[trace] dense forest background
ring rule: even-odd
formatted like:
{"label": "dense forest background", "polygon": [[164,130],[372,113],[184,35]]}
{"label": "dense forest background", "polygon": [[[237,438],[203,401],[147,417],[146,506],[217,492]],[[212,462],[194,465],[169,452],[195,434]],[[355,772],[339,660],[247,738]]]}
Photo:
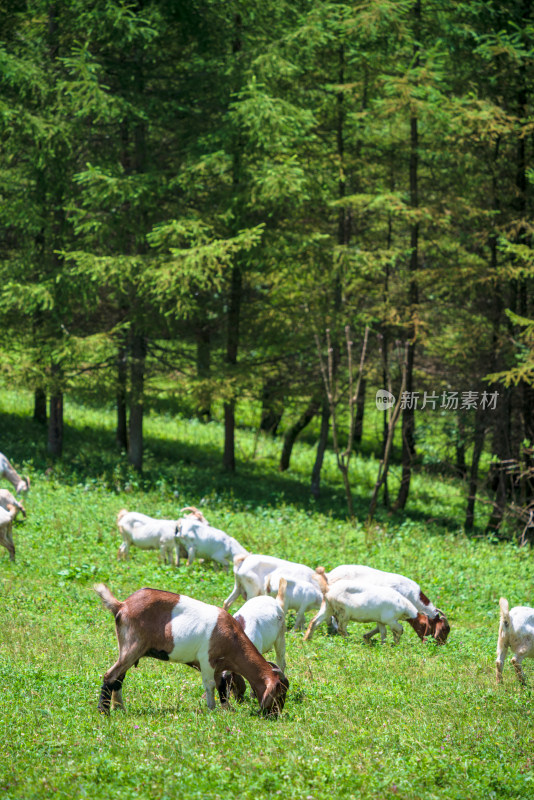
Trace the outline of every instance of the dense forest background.
{"label": "dense forest background", "polygon": [[[314,420],[318,436],[310,491],[318,496],[324,449],[334,446],[350,503],[349,455],[359,446],[365,420],[376,411],[375,390],[390,389],[397,402],[384,412],[375,451],[382,460],[370,511],[380,502],[402,511],[408,503],[412,470],[425,467],[420,435],[433,413],[454,446],[454,459],[440,467],[466,480],[465,529],[473,529],[482,454],[492,455],[486,486],[493,505],[486,530],[497,535],[510,512],[524,541],[531,537],[534,485],[531,479],[534,435],[533,272],[532,228],[534,117],[534,12],[529,0],[370,0],[366,2],[211,0],[118,2],[114,0],[14,0],[0,9],[0,175],[0,375],[10,386],[31,388],[51,458],[62,456],[64,396],[117,406],[116,443],[137,470],[143,468],[143,413],[156,398],[170,398],[181,414],[224,421],[223,468],[232,474],[236,466],[236,419],[242,404],[257,404],[259,432],[280,437],[280,469],[289,468],[292,444]],[[401,479],[387,486],[389,458],[397,459]]]}

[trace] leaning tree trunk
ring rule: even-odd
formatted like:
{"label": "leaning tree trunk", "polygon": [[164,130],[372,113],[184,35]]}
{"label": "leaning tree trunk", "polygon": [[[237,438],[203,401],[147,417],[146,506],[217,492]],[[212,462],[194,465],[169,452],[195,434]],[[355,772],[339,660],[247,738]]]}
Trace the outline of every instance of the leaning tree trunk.
{"label": "leaning tree trunk", "polygon": [[274,437],[281,420],[283,412],[283,406],[278,393],[276,391],[279,385],[279,381],[271,378],[264,381],[262,389],[262,406],[260,426],[260,430],[265,433]]}
{"label": "leaning tree trunk", "polygon": [[298,419],[285,433],[279,468],[281,472],[289,469],[291,455],[294,443],[300,434],[309,424],[318,412],[320,405],[320,400],[315,398],[310,401],[308,406]]}

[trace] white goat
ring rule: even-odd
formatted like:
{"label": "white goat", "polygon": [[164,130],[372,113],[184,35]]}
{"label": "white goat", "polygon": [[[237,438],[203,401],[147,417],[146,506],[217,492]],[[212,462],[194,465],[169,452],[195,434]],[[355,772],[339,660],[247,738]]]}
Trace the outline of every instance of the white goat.
{"label": "white goat", "polygon": [[129,512],[123,508],[117,515],[117,524],[123,540],[118,552],[118,559],[125,559],[129,557],[130,545],[143,550],[159,549],[163,561],[173,563],[173,553],[176,553],[176,564],[179,565],[179,541],[176,535],[177,520],[158,520],[138,512]]}
{"label": "white goat", "polygon": [[[118,559],[128,558],[130,546],[134,546],[144,550],[159,549],[163,561],[172,563],[174,559],[179,567],[180,555],[180,539],[177,534],[177,529],[181,520],[161,520],[153,518],[139,512],[129,512],[124,508],[118,513],[117,524],[123,540],[118,552]],[[202,513],[193,507],[185,507],[181,512],[190,511],[189,518],[207,523]]]}
{"label": "white goat", "polygon": [[[438,643],[444,644],[450,631],[450,626],[446,617],[440,610],[435,607],[422,591],[419,585],[411,579],[399,574],[387,572],[362,565],[341,565],[326,574],[321,567],[316,571],[324,575],[330,586],[339,580],[351,580],[357,582],[365,582],[372,585],[388,587],[397,591],[411,602],[419,612],[427,616],[429,624],[428,633],[434,637]],[[375,635],[378,631],[377,627],[370,635]]]}
{"label": "white goat", "polygon": [[196,557],[212,560],[222,565],[228,571],[229,566],[236,555],[247,555],[248,551],[235,539],[223,531],[213,527],[204,520],[204,522],[191,516],[177,521],[176,535],[188,556],[188,565],[192,564]]}
{"label": "white goat", "polygon": [[9,490],[4,489],[0,489],[0,507],[9,512],[13,512],[13,520],[19,511],[26,517],[26,511],[24,507],[13,495]]}
{"label": "white goat", "polygon": [[16,512],[15,510],[9,511],[6,510],[2,507],[0,507],[0,545],[4,546],[8,551],[11,562],[15,560],[15,548],[12,535],[12,522]]}
{"label": "white goat", "polygon": [[398,643],[404,629],[398,620],[407,620],[422,640],[428,631],[428,619],[426,615],[419,612],[410,601],[393,588],[341,579],[328,587],[319,612],[311,622],[304,638],[306,640],[311,639],[314,631],[318,625],[333,616],[337,619],[340,634],[347,635],[346,624],[351,620],[366,623],[377,622],[377,628],[365,634],[364,639],[369,640],[376,632],[380,632],[382,643],[386,637],[386,626],[390,627],[393,633],[394,642]]}
{"label": "white goat", "polygon": [[249,681],[263,711],[267,713],[278,713],[282,710],[289,683],[280,669],[266,661],[243,631],[239,623],[224,610],[189,597],[155,589],[144,588],[130,595],[123,603],[116,599],[104,584],[93,587],[114,617],[119,648],[119,660],[104,674],[98,707],[100,712],[108,714],[111,706],[122,706],[122,685],[127,671],[144,656],[177,663],[184,663],[201,671],[209,710],[215,708],[214,689],[220,685],[222,673],[226,670],[242,675]]}
{"label": "white goat", "polygon": [[[247,555],[239,555],[234,558],[234,587],[228,598],[224,601],[223,608],[228,609],[240,595],[246,600],[259,595],[267,593],[267,578],[277,570],[289,581],[301,581],[305,582],[313,580],[315,571],[305,565],[270,556],[255,554]],[[291,593],[288,585],[287,596]]]}
{"label": "white goat", "polygon": [[504,598],[500,598],[500,623],[498,637],[496,668],[496,678],[498,683],[502,682],[502,673],[505,659],[509,648],[513,649],[514,655],[511,660],[518,679],[522,684],[527,683],[521,665],[524,658],[534,658],[534,608],[520,606],[509,609],[508,601]]}
{"label": "white goat", "polygon": [[233,616],[262,655],[274,648],[276,655],[276,663],[284,672],[286,667],[285,656],[285,619],[287,608],[286,579],[280,578],[276,597],[266,596],[260,596],[252,598],[245,603]]}
{"label": "white goat", "polygon": [[305,623],[305,612],[310,608],[320,608],[323,598],[323,592],[321,588],[321,579],[320,575],[312,571],[311,575],[298,569],[293,569],[283,566],[269,574],[265,580],[264,589],[265,594],[273,596],[278,592],[281,581],[286,581],[286,608],[297,611],[293,630],[299,630],[303,628]]}
{"label": "white goat", "polygon": [[23,491],[28,491],[30,485],[30,481],[28,477],[22,477],[18,474],[5,455],[0,452],[0,476],[4,477],[11,482],[14,487],[17,494]]}

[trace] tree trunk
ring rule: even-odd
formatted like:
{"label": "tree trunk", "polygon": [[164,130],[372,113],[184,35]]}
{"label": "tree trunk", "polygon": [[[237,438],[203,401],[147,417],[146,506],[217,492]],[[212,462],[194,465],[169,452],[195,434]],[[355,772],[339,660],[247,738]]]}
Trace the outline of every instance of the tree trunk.
{"label": "tree trunk", "polygon": [[[242,294],[242,275],[239,265],[233,265],[228,313],[227,350],[226,360],[229,367],[229,373],[231,377],[237,363],[237,358],[239,339],[239,329]],[[223,460],[223,467],[225,471],[234,472],[235,468],[235,387],[231,386],[232,397],[224,406],[225,434]]]}
{"label": "tree trunk", "polygon": [[486,534],[497,534],[504,518],[508,496],[508,483],[510,479],[508,475],[506,466],[512,456],[511,443],[511,389],[508,388],[501,392],[502,400],[497,406],[498,414],[495,420],[493,451],[498,459],[496,463],[494,476],[496,485],[494,503],[492,513],[486,527]]}
{"label": "tree trunk", "polygon": [[48,428],[48,452],[54,458],[61,457],[63,445],[63,395],[61,391],[56,391],[50,395],[49,419]]}
{"label": "tree trunk", "polygon": [[[533,461],[530,448],[534,443],[534,388],[522,380],[518,389],[520,396],[519,400],[522,416],[522,430],[518,439],[529,442],[525,449],[519,442],[517,448],[517,457],[523,459],[523,473],[520,480],[521,502],[522,507],[531,505],[534,498],[532,477],[533,473]],[[517,240],[520,245],[529,247],[532,243],[532,236],[529,230],[529,190],[527,148],[527,136],[519,135],[517,143],[516,198],[518,216],[520,223]],[[527,72],[525,63],[522,59],[518,71],[519,84],[517,97],[518,117],[527,121],[529,112],[529,89]],[[517,293],[518,297],[518,313],[524,317],[529,316],[529,298],[531,283],[523,277],[518,281]],[[521,11],[522,16],[526,21],[531,13],[531,0],[524,0]]]}
{"label": "tree trunk", "polygon": [[363,425],[365,406],[366,378],[362,376],[356,401],[356,411],[354,433],[354,443],[359,446],[361,443],[363,432]]}
{"label": "tree trunk", "polygon": [[[463,414],[460,410],[457,415],[457,424],[455,448],[456,452],[456,473],[463,481],[467,476],[466,454],[465,441],[465,422]],[[476,419],[475,421],[475,438],[476,436]]]}
{"label": "tree trunk", "polygon": [[294,443],[302,431],[307,427],[319,410],[320,404],[319,400],[315,398],[311,400],[308,406],[296,422],[286,431],[279,466],[280,471],[284,471],[289,468],[291,455]]}
{"label": "tree trunk", "polygon": [[235,472],[235,400],[232,399],[230,402],[224,404],[224,413],[225,437],[224,442],[223,465],[224,470],[228,472]]}
{"label": "tree trunk", "polygon": [[[211,370],[211,336],[209,327],[199,325],[196,329],[196,353],[197,375],[198,379],[202,381],[209,381]],[[211,412],[211,396],[209,387],[203,384],[201,390],[196,413],[199,420],[208,422],[212,419]]]}
{"label": "tree trunk", "polygon": [[143,445],[144,379],[147,347],[144,335],[139,333],[134,333],[132,337],[131,350],[130,377],[131,388],[130,411],[129,441],[128,446],[128,459],[137,471],[141,472],[143,461]]}
{"label": "tree trunk", "polygon": [[320,494],[320,481],[321,471],[328,440],[330,417],[330,412],[327,398],[323,399],[321,413],[321,423],[320,434],[316,453],[316,457],[312,472],[311,481],[311,493],[314,498],[319,498]]}
{"label": "tree trunk", "polygon": [[[227,316],[227,338],[226,359],[229,379],[233,381],[238,352],[240,315],[242,292],[242,275],[240,266],[236,261],[232,268],[230,291]],[[223,469],[228,472],[235,472],[236,465],[235,458],[235,386],[231,385],[231,399],[224,404],[224,419],[225,427],[223,461]],[[241,168],[242,146],[239,133],[237,132],[233,146],[232,184],[237,196],[239,195],[241,179]],[[232,43],[232,52],[235,56],[241,52],[243,44],[242,37],[242,29],[243,25],[241,15],[237,12],[234,16],[234,28]],[[235,92],[241,87],[242,76],[240,59],[234,61],[234,73],[233,78]],[[237,211],[235,221],[236,233],[240,226],[241,220],[239,211]]]}
{"label": "tree trunk", "polygon": [[[322,401],[320,434],[316,453],[316,457],[311,476],[311,493],[314,498],[318,498],[320,494],[320,483],[322,466],[328,441],[330,418],[330,408],[328,399],[326,395]],[[337,126],[336,135],[337,155],[339,163],[338,196],[341,201],[346,197],[346,175],[344,167],[344,156],[345,146],[344,133],[345,112],[344,95],[342,90],[337,93]],[[339,246],[344,247],[348,246],[350,242],[352,220],[349,206],[341,206],[338,213],[338,223],[337,242]],[[334,318],[338,317],[342,304],[342,286],[339,271],[335,271],[333,290],[333,304]],[[340,360],[340,347],[335,332],[331,337],[332,365],[330,379],[333,387],[335,381],[338,367]],[[338,49],[338,73],[337,77],[340,87],[345,84],[345,49],[342,43]]]}
{"label": "tree trunk", "polygon": [[45,425],[47,421],[47,398],[45,390],[39,386],[34,393],[34,406],[33,419],[40,424]]}
{"label": "tree trunk", "polygon": [[116,392],[117,414],[116,440],[119,450],[128,451],[127,405],[127,347],[123,344],[119,347],[117,359],[117,394]]}
{"label": "tree trunk", "polygon": [[475,417],[474,444],[470,473],[469,488],[469,494],[467,504],[465,526],[466,533],[472,531],[474,526],[476,495],[478,483],[478,473],[480,458],[483,450],[486,428],[484,418],[485,410],[478,408]]}
{"label": "tree trunk", "polygon": [[[404,509],[408,498],[411,480],[412,464],[414,454],[414,409],[406,407],[403,411],[402,418],[402,442],[401,461],[402,465],[401,482],[398,494],[394,506],[394,510]],[[413,391],[414,346],[412,342],[408,348],[406,376],[406,394],[411,396]]]}
{"label": "tree trunk", "polygon": [[[409,338],[410,342],[408,353],[406,379],[406,392],[411,396],[413,392],[413,380],[416,332],[413,323],[413,319],[418,303],[418,292],[417,275],[419,255],[418,249],[419,241],[419,223],[415,222],[411,227],[411,251],[409,267],[410,276],[409,293],[410,315],[412,320]],[[415,455],[415,445],[414,436],[415,428],[414,407],[412,403],[408,403],[407,407],[403,410],[402,425],[402,470],[401,483],[395,505],[395,510],[404,509],[409,495],[413,459]],[[418,119],[414,112],[410,119],[410,164],[409,168],[410,192],[410,205],[413,210],[419,207],[418,187]],[[420,55],[419,34],[421,14],[421,0],[416,0],[414,7],[414,33],[415,37],[414,52],[414,66],[418,67],[420,63]]]}

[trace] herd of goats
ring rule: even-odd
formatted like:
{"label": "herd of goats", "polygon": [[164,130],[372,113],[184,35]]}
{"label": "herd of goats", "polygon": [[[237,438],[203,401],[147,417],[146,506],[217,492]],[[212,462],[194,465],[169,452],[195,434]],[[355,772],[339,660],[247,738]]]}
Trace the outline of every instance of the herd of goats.
{"label": "herd of goats", "polygon": [[[404,631],[400,620],[408,622],[423,642],[429,635],[439,644],[445,644],[451,628],[446,617],[410,578],[361,565],[341,565],[329,572],[272,556],[249,553],[235,538],[209,524],[202,512],[193,506],[181,509],[182,518],[162,521],[137,512],[119,511],[117,522],[122,541],[117,557],[127,559],[131,546],[146,550],[159,550],[164,561],[180,565],[180,556],[186,556],[190,565],[196,557],[216,562],[227,570],[233,566],[234,588],[220,608],[183,595],[149,588],[138,590],[121,603],[103,583],[93,587],[114,617],[119,648],[119,659],[104,675],[97,709],[107,715],[113,707],[122,707],[122,685],[127,671],[144,657],[185,664],[200,670],[209,710],[215,708],[215,688],[224,707],[228,706],[231,693],[240,701],[246,692],[246,678],[264,714],[278,714],[283,708],[289,682],[284,672],[286,668],[285,649],[286,614],[289,609],[296,611],[295,630],[303,629],[307,609],[318,609],[307,629],[303,640],[309,640],[318,626],[325,621],[344,636],[348,620],[376,625],[363,636],[367,642],[379,632],[383,643],[389,626],[396,644]],[[509,609],[507,599],[501,598],[496,667],[496,680],[501,683],[504,662],[509,648],[513,651],[512,663],[520,683],[526,683],[521,664],[524,658],[534,658],[534,609],[522,606]],[[17,513],[26,514],[23,504],[8,490],[0,489],[0,544],[7,548],[11,560],[16,559],[11,526]],[[11,482],[17,494],[29,491],[30,479],[21,477],[0,452],[0,475]],[[227,611],[240,596],[246,601],[232,617]],[[261,655],[274,649],[277,663],[268,661]]]}

